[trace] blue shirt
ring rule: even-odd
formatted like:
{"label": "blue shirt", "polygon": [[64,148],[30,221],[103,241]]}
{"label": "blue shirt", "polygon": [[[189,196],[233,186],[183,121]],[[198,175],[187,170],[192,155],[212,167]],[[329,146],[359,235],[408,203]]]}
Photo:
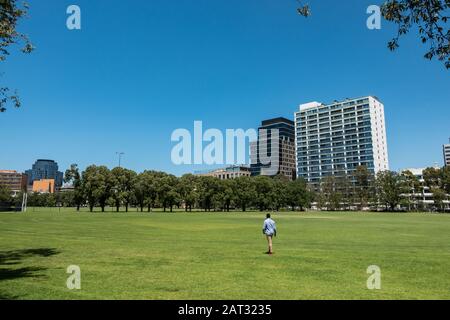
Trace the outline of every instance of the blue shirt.
{"label": "blue shirt", "polygon": [[270,218],[268,218],[264,221],[263,228],[263,233],[270,236],[276,234],[276,226],[275,221]]}

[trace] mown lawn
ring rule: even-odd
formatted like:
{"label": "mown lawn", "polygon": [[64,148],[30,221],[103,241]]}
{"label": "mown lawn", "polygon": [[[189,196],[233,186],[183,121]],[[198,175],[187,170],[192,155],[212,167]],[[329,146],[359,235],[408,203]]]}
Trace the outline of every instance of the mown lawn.
{"label": "mown lawn", "polygon": [[[274,214],[280,234],[275,240],[275,255],[265,255],[266,243],[261,231],[263,213],[99,213],[77,213],[72,210],[41,209],[36,211],[30,210],[26,213],[0,213],[0,298],[19,299],[450,299],[450,216],[426,214],[322,213],[284,213]],[[68,265],[78,265],[81,269],[81,290],[69,290],[66,286]],[[368,275],[366,271],[371,264],[381,267],[381,290],[368,290],[366,286]]]}

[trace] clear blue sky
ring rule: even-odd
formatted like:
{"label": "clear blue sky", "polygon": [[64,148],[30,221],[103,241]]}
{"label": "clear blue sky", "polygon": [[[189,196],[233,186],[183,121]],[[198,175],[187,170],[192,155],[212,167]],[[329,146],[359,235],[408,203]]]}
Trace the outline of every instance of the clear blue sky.
{"label": "clear blue sky", "polygon": [[[37,48],[31,55],[13,54],[1,67],[3,83],[20,90],[23,106],[0,115],[0,169],[27,170],[37,158],[55,159],[63,171],[72,163],[78,163],[81,168],[93,163],[114,167],[117,163],[116,150],[125,152],[123,165],[135,170],[154,169],[180,174],[198,169],[187,166],[173,166],[170,157],[172,131],[177,128],[192,128],[194,120],[202,120],[206,128],[256,128],[262,119],[280,116],[292,118],[299,104],[315,100],[326,103],[341,98],[377,95],[385,103],[390,163],[392,169],[442,164],[442,144],[447,142],[450,135],[450,73],[437,61],[429,62],[422,57],[426,48],[420,44],[415,33],[403,39],[399,50],[392,54],[385,46],[394,32],[394,27],[383,22],[381,31],[371,31],[366,28],[366,8],[375,1],[354,0],[344,1],[310,0],[314,15],[306,20],[296,13],[297,2],[293,0],[161,0],[140,1],[94,0],[30,0],[29,18],[21,25],[21,30],[28,34]],[[67,6],[75,3],[82,8],[82,31],[69,31],[65,26]]]}

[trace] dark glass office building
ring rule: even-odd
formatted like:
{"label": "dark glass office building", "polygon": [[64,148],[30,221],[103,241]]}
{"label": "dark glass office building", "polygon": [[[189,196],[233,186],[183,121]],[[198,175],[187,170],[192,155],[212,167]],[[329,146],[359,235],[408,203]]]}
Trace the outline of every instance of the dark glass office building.
{"label": "dark glass office building", "polygon": [[32,165],[32,169],[25,171],[28,178],[28,185],[33,185],[33,181],[44,179],[55,179],[55,187],[61,187],[63,183],[63,173],[58,171],[58,164],[53,160],[39,159]]}
{"label": "dark glass office building", "polygon": [[[295,136],[295,125],[294,121],[280,117],[278,118],[264,120],[258,130],[258,141],[251,143],[251,157],[252,161],[251,168],[251,172],[252,176],[263,175],[273,176],[278,175],[286,176],[288,179],[293,180],[296,178]],[[279,154],[276,158],[272,159],[272,150],[277,150]],[[273,140],[271,135],[276,134],[274,130],[278,130],[278,139]],[[267,165],[267,158],[271,158],[271,163]],[[275,166],[277,170],[272,170]]]}

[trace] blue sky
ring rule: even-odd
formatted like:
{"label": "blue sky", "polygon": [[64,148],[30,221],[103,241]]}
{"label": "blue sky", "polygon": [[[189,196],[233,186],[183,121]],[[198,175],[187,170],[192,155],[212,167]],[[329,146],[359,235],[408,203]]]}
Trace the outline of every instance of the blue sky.
{"label": "blue sky", "polygon": [[[20,91],[23,107],[9,110],[0,116],[0,169],[27,170],[37,158],[55,159],[63,171],[72,163],[78,163],[81,168],[93,163],[114,167],[117,163],[116,151],[124,151],[123,165],[138,171],[149,169],[163,170],[179,175],[200,168],[173,165],[169,155],[174,144],[170,140],[171,132],[178,128],[193,129],[193,120],[202,120],[205,128],[256,128],[263,119],[280,116],[292,118],[300,103],[315,101],[327,103],[337,99],[370,95],[377,95],[385,105],[390,165],[394,169],[442,164],[442,144],[447,142],[450,135],[450,76],[441,63],[423,59],[425,49],[413,34],[402,40],[400,49],[392,54],[385,46],[396,30],[384,21],[381,30],[371,31],[366,28],[366,8],[377,1],[350,0],[346,1],[310,1],[314,15],[306,20],[296,13],[297,2],[293,0],[151,0],[147,1],[86,0],[30,0],[29,18],[21,24],[21,30],[29,35],[37,49],[30,55],[14,54],[1,65],[2,82]],[[69,31],[66,27],[66,8],[71,4],[80,5],[82,12],[82,31]]]}

